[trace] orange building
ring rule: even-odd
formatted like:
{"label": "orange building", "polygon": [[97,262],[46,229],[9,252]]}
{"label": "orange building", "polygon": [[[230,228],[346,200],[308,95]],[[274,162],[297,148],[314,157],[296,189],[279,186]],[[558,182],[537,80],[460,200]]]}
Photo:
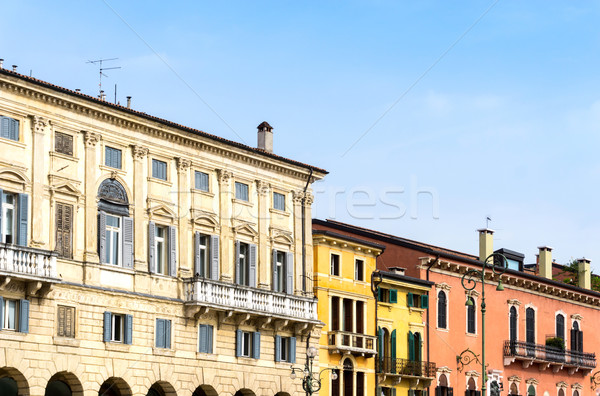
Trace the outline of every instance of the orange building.
{"label": "orange building", "polygon": [[[596,392],[590,388],[590,379],[596,372],[596,353],[600,348],[600,339],[594,329],[595,324],[600,323],[600,293],[590,290],[590,261],[585,259],[579,260],[578,287],[552,279],[560,266],[552,262],[551,247],[540,247],[538,263],[531,265],[524,263],[524,255],[505,249],[495,250],[507,257],[508,269],[500,276],[487,269],[485,292],[486,306],[486,359],[487,395],[570,396],[588,396]],[[386,249],[377,261],[378,268],[383,270],[398,266],[406,268],[406,275],[435,282],[426,315],[428,347],[422,359],[437,362],[436,378],[428,390],[438,396],[463,395],[480,396],[482,387],[481,365],[475,361],[462,367],[457,362],[457,355],[468,349],[480,356],[482,349],[482,332],[481,313],[482,285],[478,282],[472,291],[464,290],[461,280],[464,274],[471,269],[482,270],[482,260],[493,253],[493,231],[487,229],[479,230],[480,250],[479,255],[471,255],[333,221],[313,220],[313,229],[329,229],[384,245]],[[496,290],[501,280],[503,290]],[[464,305],[470,298],[472,306]]]}

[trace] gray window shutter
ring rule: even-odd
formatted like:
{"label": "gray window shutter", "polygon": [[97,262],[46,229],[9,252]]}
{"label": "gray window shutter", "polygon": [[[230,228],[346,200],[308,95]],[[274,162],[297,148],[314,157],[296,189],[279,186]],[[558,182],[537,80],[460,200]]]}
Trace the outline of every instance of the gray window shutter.
{"label": "gray window shutter", "polygon": [[170,250],[169,259],[169,275],[174,277],[177,275],[176,260],[177,245],[176,242],[176,229],[173,225],[168,227],[169,235],[169,252]]}
{"label": "gray window shutter", "polygon": [[100,257],[100,262],[105,264],[106,252],[106,213],[102,212],[99,212],[98,217],[98,253]]}
{"label": "gray window shutter", "polygon": [[156,319],[156,347],[161,348],[165,348],[165,320],[161,319]]}
{"label": "gray window shutter", "polygon": [[290,345],[289,349],[290,359],[290,363],[294,364],[295,362],[296,364],[296,337],[290,337]]}
{"label": "gray window shutter", "polygon": [[277,335],[275,337],[275,347],[274,358],[275,362],[280,362],[281,360],[281,336]]}
{"label": "gray window shutter", "polygon": [[133,319],[132,315],[125,315],[124,332],[124,343],[130,345],[132,344],[132,327]]}
{"label": "gray window shutter", "polygon": [[212,235],[210,238],[210,258],[211,262],[210,263],[211,267],[210,274],[210,278],[214,280],[219,280],[220,275],[219,272],[219,260],[220,262],[219,255],[220,254],[219,247],[219,235]]}
{"label": "gray window shutter", "polygon": [[148,254],[149,266],[149,273],[156,273],[155,242],[156,227],[154,222],[150,221],[148,228],[148,248],[149,256]]}
{"label": "gray window shutter", "polygon": [[4,201],[4,194],[2,189],[0,189],[0,242],[4,240],[4,234],[3,236],[4,231],[2,215],[2,205]]}
{"label": "gray window shutter", "polygon": [[1,331],[4,327],[4,301],[3,297],[0,296],[0,329]]}
{"label": "gray window shutter", "polygon": [[28,217],[28,194],[19,193],[18,196],[18,206],[17,239],[17,244],[21,246],[27,246]]}
{"label": "gray window shutter", "polygon": [[202,271],[201,266],[200,243],[201,238],[200,236],[200,232],[196,231],[194,234],[194,271],[193,276],[204,276],[204,272]]}
{"label": "gray window shutter", "polygon": [[199,328],[199,352],[203,353],[207,353],[207,349],[208,349],[207,343],[208,335],[207,336],[208,327],[205,325],[200,325]]}
{"label": "gray window shutter", "polygon": [[[396,389],[395,387],[391,389],[391,396],[396,396]],[[413,390],[413,394],[414,396],[414,392]]]}
{"label": "gray window shutter", "polygon": [[238,357],[242,356],[242,341],[243,333],[240,329],[236,330],[236,357]]}
{"label": "gray window shutter", "polygon": [[240,242],[236,240],[235,245],[235,281],[236,285],[241,283],[241,278],[240,257],[239,259],[240,253]]}
{"label": "gray window shutter", "polygon": [[273,248],[272,253],[272,290],[275,291],[279,291],[278,289],[277,276],[277,250]]}
{"label": "gray window shutter", "polygon": [[251,356],[255,359],[259,359],[260,357],[260,332],[254,332],[253,335],[253,356]]}
{"label": "gray window shutter", "polygon": [[250,285],[248,286],[255,287],[256,287],[256,275],[257,270],[256,268],[257,250],[257,246],[254,244],[249,244],[249,275]]}
{"label": "gray window shutter", "polygon": [[30,332],[29,331],[29,311],[30,303],[27,299],[22,299],[21,301],[20,299],[19,316],[19,332],[26,333]]}
{"label": "gray window shutter", "polygon": [[165,326],[165,348],[171,349],[171,320],[164,320]]}
{"label": "gray window shutter", "polygon": [[207,325],[207,353],[213,354],[213,333],[214,329],[212,325]]}
{"label": "gray window shutter", "polygon": [[294,283],[294,265],[293,261],[294,257],[293,253],[289,252],[286,255],[286,263],[285,261],[286,269],[285,275],[286,277],[286,293],[291,294],[293,294],[294,290],[293,291]]}
{"label": "gray window shutter", "polygon": [[110,342],[111,340],[111,312],[105,311],[107,312],[104,312],[103,335],[103,341],[106,342]]}
{"label": "gray window shutter", "polygon": [[129,217],[122,217],[123,233],[123,253],[122,262],[124,268],[133,268],[133,245],[134,241],[133,222],[133,218]]}

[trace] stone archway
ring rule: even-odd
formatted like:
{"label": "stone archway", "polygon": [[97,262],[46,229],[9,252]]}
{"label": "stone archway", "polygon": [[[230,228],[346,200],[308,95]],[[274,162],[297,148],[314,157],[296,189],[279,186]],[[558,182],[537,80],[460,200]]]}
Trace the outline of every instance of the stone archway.
{"label": "stone archway", "polygon": [[171,384],[165,381],[157,381],[152,385],[148,391],[147,396],[175,396],[177,395],[175,390]]}
{"label": "stone archway", "polygon": [[254,392],[252,390],[248,389],[241,389],[237,391],[234,396],[256,396]]}
{"label": "stone archway", "polygon": [[214,388],[212,386],[208,385],[199,385],[193,393],[192,396],[218,396],[218,394]]}
{"label": "stone archway", "polygon": [[98,396],[132,396],[131,388],[129,386],[122,378],[114,377],[109,377],[101,386],[98,393]]}
{"label": "stone archway", "polygon": [[10,367],[4,367],[0,369],[0,394],[4,395],[5,394],[12,396],[11,393],[15,396],[29,396],[30,392],[28,383],[26,379],[21,372],[14,368]]}
{"label": "stone archway", "polygon": [[64,371],[55,374],[50,378],[46,387],[45,396],[83,396],[83,388],[81,383],[77,377],[73,373]]}

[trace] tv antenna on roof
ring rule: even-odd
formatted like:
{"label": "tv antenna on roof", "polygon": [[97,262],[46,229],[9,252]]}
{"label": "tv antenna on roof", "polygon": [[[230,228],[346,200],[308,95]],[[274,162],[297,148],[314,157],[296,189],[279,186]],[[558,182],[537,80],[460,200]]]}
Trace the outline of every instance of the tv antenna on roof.
{"label": "tv antenna on roof", "polygon": [[489,223],[492,221],[491,216],[487,215],[489,216],[486,216],[486,228],[490,229],[489,228]]}
{"label": "tv antenna on roof", "polygon": [[102,97],[102,76],[107,77],[109,77],[107,75],[103,73],[103,71],[108,70],[116,69],[120,69],[122,67],[115,67],[103,68],[103,62],[116,60],[120,58],[106,58],[108,59],[90,60],[85,63],[98,64],[99,68],[99,97]]}

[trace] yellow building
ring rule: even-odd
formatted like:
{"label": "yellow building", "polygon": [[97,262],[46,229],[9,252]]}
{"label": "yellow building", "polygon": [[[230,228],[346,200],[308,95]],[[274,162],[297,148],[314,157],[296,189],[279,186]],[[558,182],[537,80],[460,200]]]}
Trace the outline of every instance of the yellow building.
{"label": "yellow building", "polygon": [[266,122],[258,126],[258,147],[251,147],[145,114],[126,106],[117,105],[7,70],[0,67],[0,396],[115,396],[292,395],[302,391],[301,381],[290,379],[290,364],[305,355],[307,337],[319,338],[321,325],[309,281],[312,277],[311,183],[323,177],[327,171],[273,154],[273,130]]}
{"label": "yellow building", "polygon": [[375,314],[375,300],[371,285],[371,274],[375,268],[376,258],[383,250],[383,246],[324,230],[313,230],[315,293],[318,299],[318,317],[325,323],[320,340],[320,368],[324,371],[321,376],[322,386],[320,394],[334,396],[356,396],[375,395],[375,361],[376,357]]}
{"label": "yellow building", "polygon": [[393,268],[392,271],[377,271],[373,273],[373,286],[377,291],[377,333],[378,353],[377,362],[377,396],[422,396],[436,376],[436,364],[427,361],[427,331],[423,316],[427,311],[429,299],[428,294],[433,282],[405,276],[402,268]]}

